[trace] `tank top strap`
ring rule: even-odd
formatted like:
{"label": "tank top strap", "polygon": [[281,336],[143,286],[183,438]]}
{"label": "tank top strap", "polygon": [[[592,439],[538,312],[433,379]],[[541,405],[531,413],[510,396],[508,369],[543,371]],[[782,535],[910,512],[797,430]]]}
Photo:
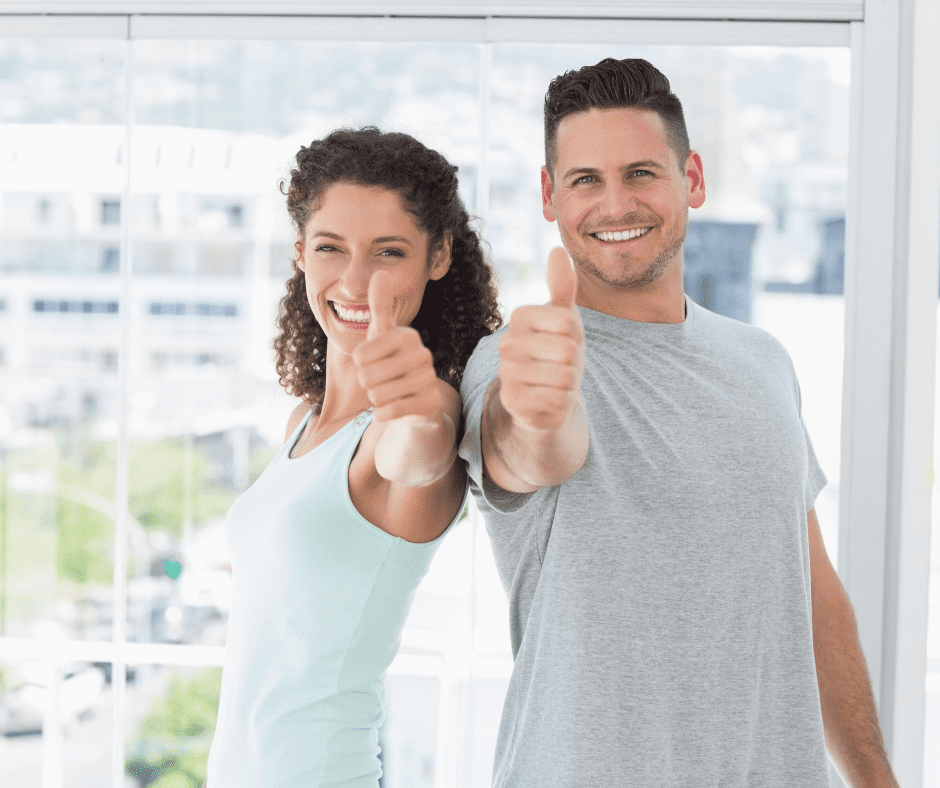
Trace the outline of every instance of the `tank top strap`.
{"label": "tank top strap", "polygon": [[370,406],[368,409],[360,413],[355,419],[355,423],[360,426],[366,426],[371,422],[373,413],[375,409],[374,406]]}

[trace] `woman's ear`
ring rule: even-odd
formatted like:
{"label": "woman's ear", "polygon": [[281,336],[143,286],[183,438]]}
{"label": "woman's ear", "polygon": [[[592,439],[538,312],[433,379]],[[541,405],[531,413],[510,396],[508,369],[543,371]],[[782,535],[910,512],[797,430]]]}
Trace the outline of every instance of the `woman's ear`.
{"label": "woman's ear", "polygon": [[453,239],[453,234],[450,230],[446,230],[443,235],[442,241],[434,251],[431,256],[430,273],[430,279],[435,281],[439,280],[445,276],[449,270],[451,265],[451,255]]}
{"label": "woman's ear", "polygon": [[303,253],[304,255],[304,250],[303,237],[300,231],[298,231],[294,247],[295,251],[295,256],[294,261],[296,265],[301,271],[305,271]]}

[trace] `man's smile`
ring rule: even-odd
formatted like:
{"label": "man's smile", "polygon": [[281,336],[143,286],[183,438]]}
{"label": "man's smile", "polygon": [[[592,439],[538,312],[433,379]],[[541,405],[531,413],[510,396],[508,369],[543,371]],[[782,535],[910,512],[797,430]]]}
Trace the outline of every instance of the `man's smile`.
{"label": "man's smile", "polygon": [[591,236],[601,241],[609,243],[630,240],[644,235],[652,229],[652,227],[645,227],[627,230],[617,231],[599,231],[594,233],[590,233]]}

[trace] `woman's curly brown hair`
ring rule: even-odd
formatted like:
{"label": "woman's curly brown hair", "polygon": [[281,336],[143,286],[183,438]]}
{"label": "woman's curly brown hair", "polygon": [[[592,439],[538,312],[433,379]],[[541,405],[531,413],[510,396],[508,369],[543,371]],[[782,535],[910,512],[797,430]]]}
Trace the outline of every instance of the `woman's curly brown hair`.
{"label": "woman's curly brown hair", "polygon": [[[367,127],[360,129],[339,129],[299,150],[286,193],[287,208],[301,236],[325,189],[337,183],[382,187],[397,192],[429,238],[429,253],[440,247],[448,230],[452,234],[451,267],[443,279],[428,281],[419,312],[410,325],[419,332],[422,342],[432,353],[437,376],[459,390],[464,368],[479,339],[494,332],[501,324],[494,277],[458,192],[457,168],[440,155],[408,135]],[[305,399],[316,411],[322,405],[325,389],[327,338],[308,304],[303,271],[298,266],[295,254],[293,275],[287,282],[287,292],[281,302],[274,345],[277,356],[276,367],[281,385],[291,394]]]}

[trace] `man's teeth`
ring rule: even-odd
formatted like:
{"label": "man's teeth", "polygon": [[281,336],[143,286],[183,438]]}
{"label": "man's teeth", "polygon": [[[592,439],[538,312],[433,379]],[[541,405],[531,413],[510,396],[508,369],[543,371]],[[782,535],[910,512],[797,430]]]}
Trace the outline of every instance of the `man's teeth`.
{"label": "man's teeth", "polygon": [[339,318],[348,322],[369,323],[371,315],[369,310],[357,310],[347,309],[334,302],[333,307]]}
{"label": "man's teeth", "polygon": [[625,231],[609,232],[600,232],[594,233],[595,237],[605,242],[629,240],[643,235],[648,232],[651,228],[647,227]]}

